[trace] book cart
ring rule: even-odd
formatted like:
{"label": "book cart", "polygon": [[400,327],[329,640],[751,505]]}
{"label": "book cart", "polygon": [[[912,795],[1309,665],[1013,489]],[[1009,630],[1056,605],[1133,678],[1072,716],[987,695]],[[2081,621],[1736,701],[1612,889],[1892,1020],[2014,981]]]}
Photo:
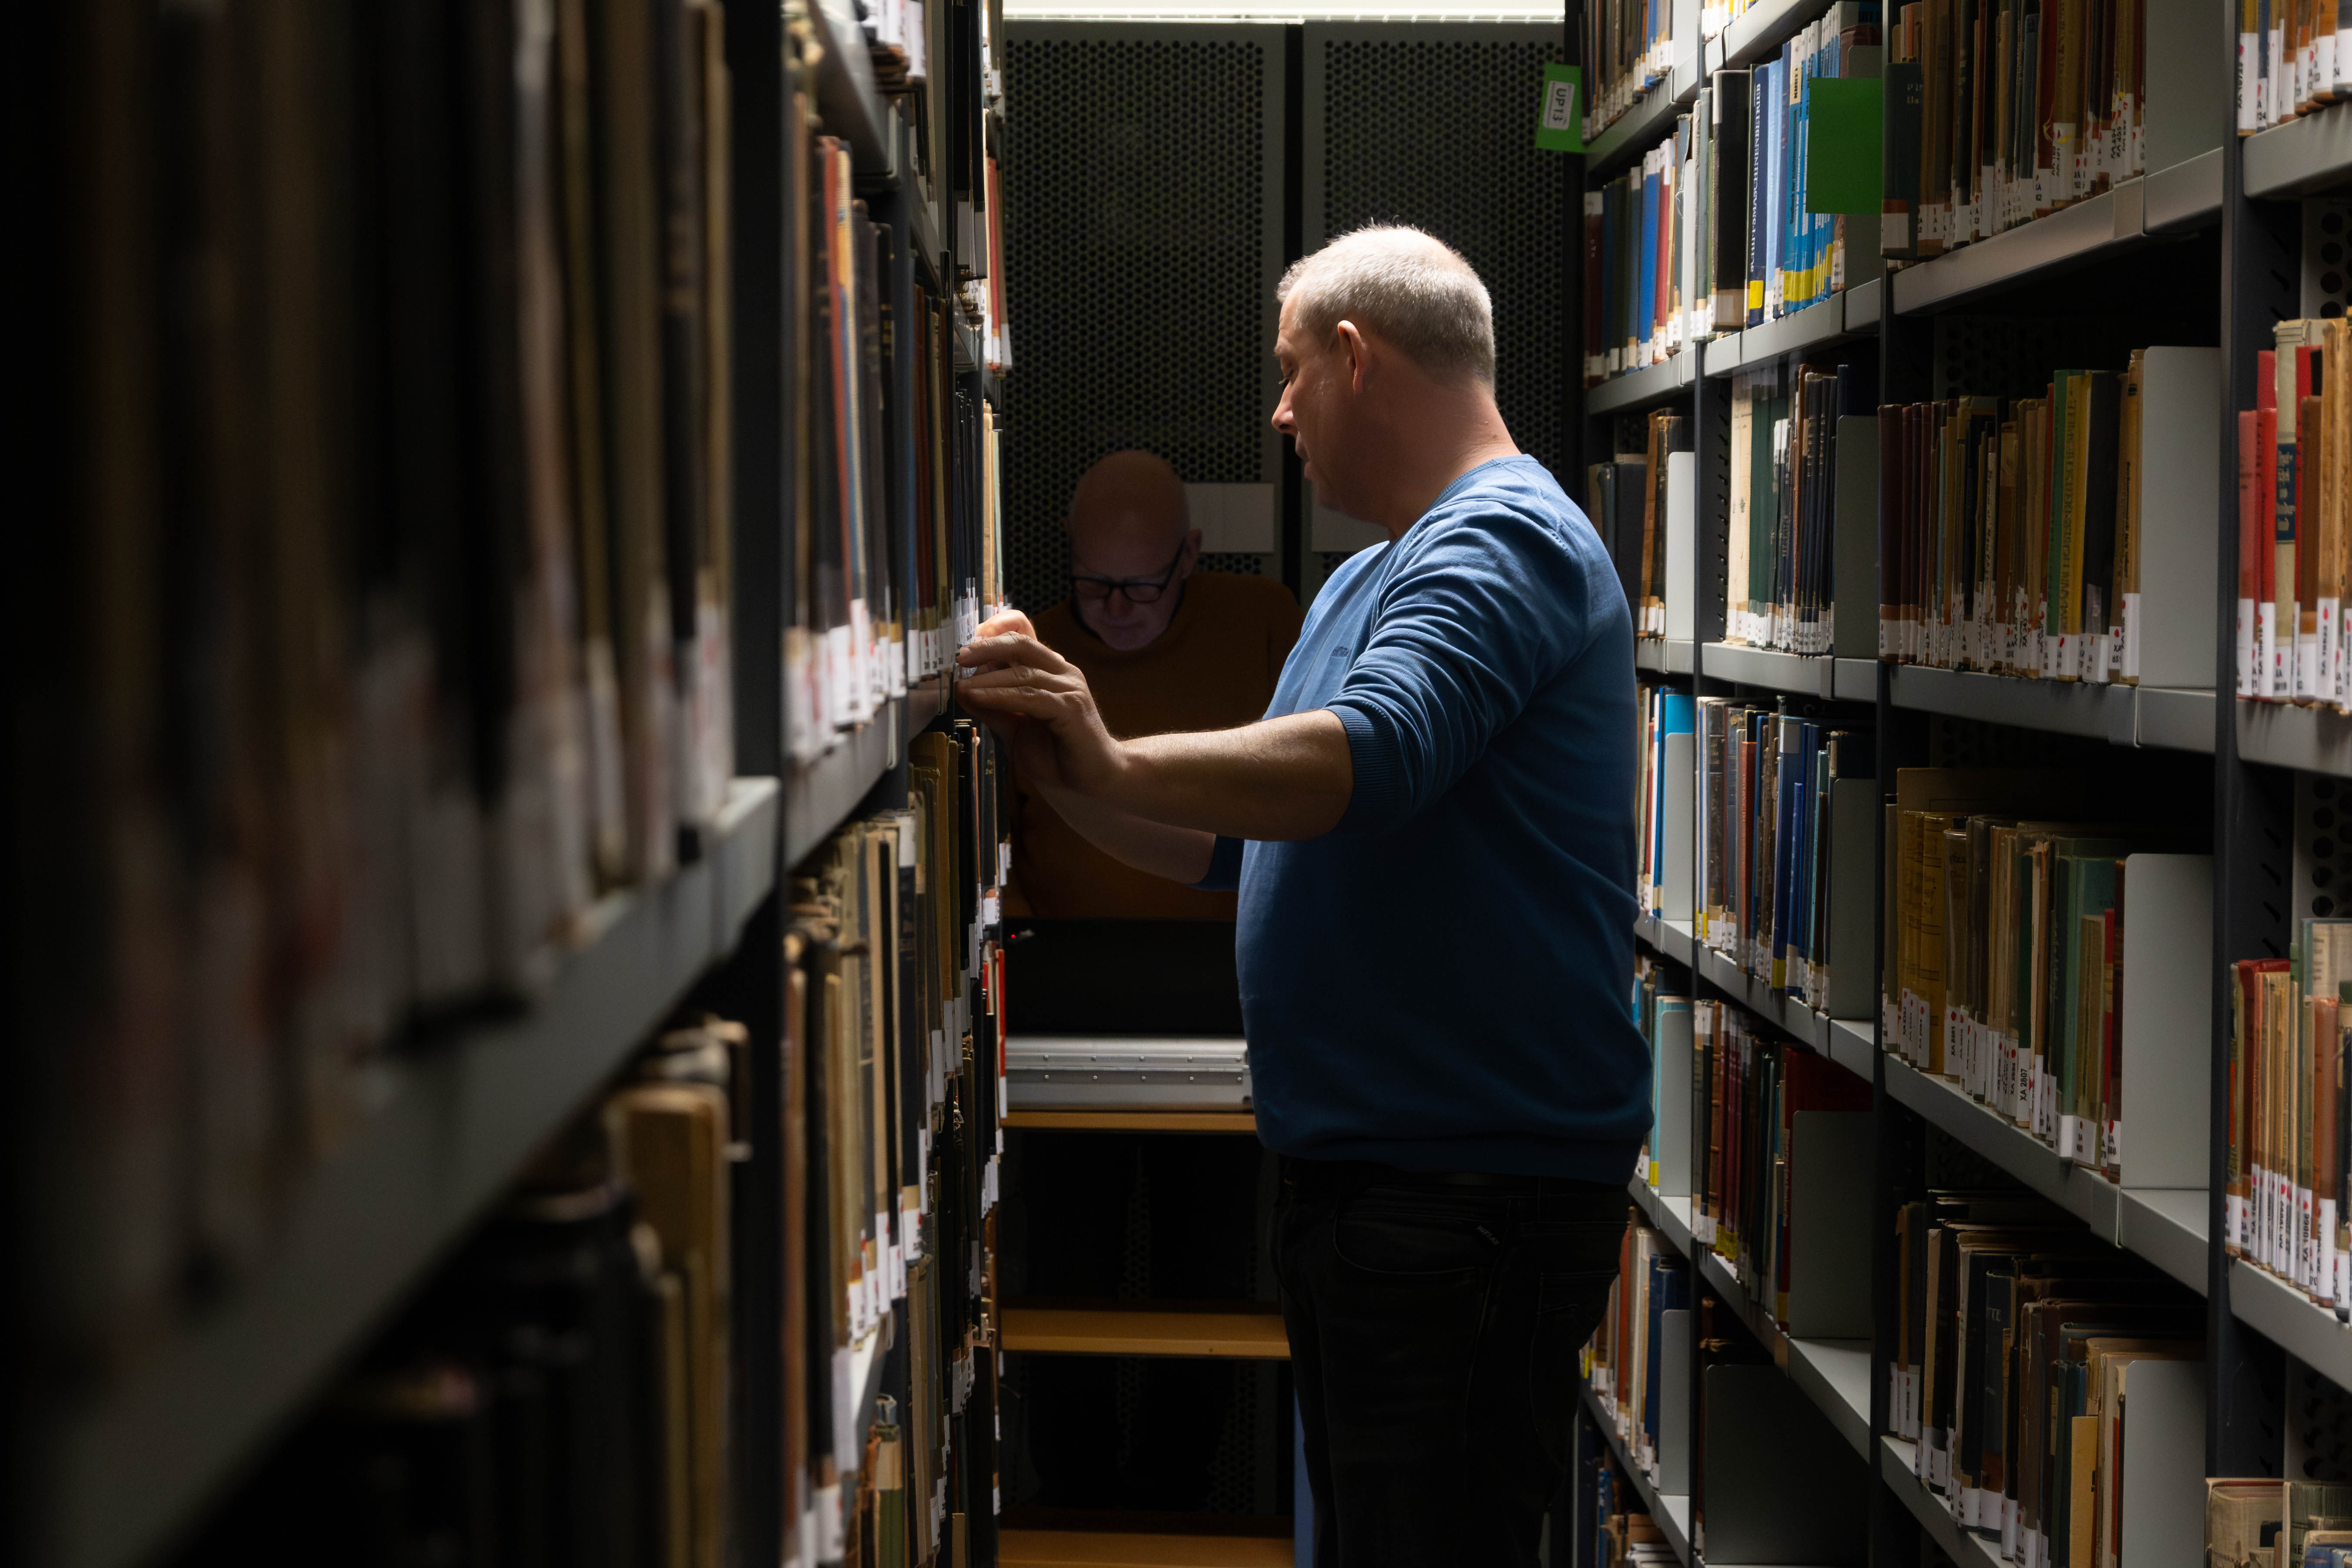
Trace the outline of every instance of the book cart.
{"label": "book cart", "polygon": [[[1693,1227],[1694,1179],[1689,1014],[1659,1017],[1660,1099],[1648,1175],[1631,1185],[1642,1219],[1687,1267],[1690,1294],[1654,1321],[1653,1428],[1632,1431],[1594,1394],[1583,1441],[1606,1451],[1683,1563],[1915,1562],[1925,1540],[1956,1563],[2027,1559],[1926,1477],[1901,1424],[1899,1208],[1931,1187],[2013,1189],[2202,1300],[2202,1349],[2126,1406],[2126,1564],[2200,1561],[2205,1476],[2344,1479],[2336,1423],[2352,1384],[2352,1329],[2304,1289],[2227,1248],[2234,963],[2289,957],[2305,918],[2333,914],[2334,802],[2352,757],[2336,705],[2238,698],[2241,411],[2257,407],[2257,361],[2280,321],[2341,315],[2341,194],[2352,187],[2352,113],[2338,106],[2242,135],[2229,68],[2241,56],[2235,13],[2153,0],[2147,7],[2148,170],[2091,198],[1923,261],[1848,266],[1843,290],[1759,326],[1711,333],[1585,390],[1587,464],[1643,456],[1643,425],[1660,409],[1688,421],[1688,448],[1661,479],[1654,562],[1666,632],[1636,645],[1642,683],[1691,699],[1724,698],[1857,733],[1874,752],[1873,807],[1829,847],[1832,900],[1873,911],[1822,929],[1810,955],[1832,971],[1826,1009],[1769,984],[1703,936],[1705,837],[1689,733],[1657,736],[1655,889],[1636,932],[1666,992],[1738,1005],[1751,1028],[1866,1079],[1870,1109],[1860,1136],[1798,1135],[1790,1173],[1790,1274],[1780,1304],[1744,1287]],[[2153,344],[2205,352],[2170,393],[2146,452],[2166,478],[2144,490],[2145,592],[2167,607],[2138,628],[2158,679],[2035,679],[1881,655],[1882,513],[1877,419],[1840,418],[1821,459],[1832,611],[1819,655],[1729,641],[1734,377],[1762,365],[1867,371],[1878,414],[1977,392],[2031,396],[2056,365],[2123,367],[2124,352]],[[2117,1002],[2127,1139],[2117,1160],[2074,1159],[1983,1101],[1957,1054],[1930,1073],[1890,1033],[1903,1019],[1885,1004],[1899,940],[1892,826],[1902,770],[1965,767],[2074,769],[2111,791],[2167,795],[2187,849],[2137,881]],[[1725,23],[1677,8],[1654,89],[1587,143],[1585,181],[1594,190],[1661,142],[1716,71],[1761,64],[1825,9],[1802,1],[1749,6]],[[1706,1294],[1759,1345],[1777,1382],[1696,1353],[1692,1305]],[[1599,1563],[1587,1489],[1573,1560]],[[1640,543],[1603,524],[1622,564]]]}

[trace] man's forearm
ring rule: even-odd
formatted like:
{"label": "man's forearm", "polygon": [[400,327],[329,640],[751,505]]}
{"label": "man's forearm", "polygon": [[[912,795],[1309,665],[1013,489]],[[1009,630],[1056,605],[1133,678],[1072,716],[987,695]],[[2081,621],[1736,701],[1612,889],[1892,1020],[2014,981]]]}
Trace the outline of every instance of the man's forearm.
{"label": "man's forearm", "polygon": [[1188,885],[1199,883],[1209,872],[1215,841],[1215,835],[1190,827],[1174,826],[1137,816],[1108,802],[1064,790],[1043,790],[1048,804],[1075,830],[1095,847],[1135,869]]}
{"label": "man's forearm", "polygon": [[1089,792],[1097,799],[1150,823],[1259,841],[1310,839],[1333,830],[1346,812],[1353,788],[1353,767],[1344,727],[1335,713],[1319,710],[1223,731],[1156,735],[1119,743],[1118,765]]}

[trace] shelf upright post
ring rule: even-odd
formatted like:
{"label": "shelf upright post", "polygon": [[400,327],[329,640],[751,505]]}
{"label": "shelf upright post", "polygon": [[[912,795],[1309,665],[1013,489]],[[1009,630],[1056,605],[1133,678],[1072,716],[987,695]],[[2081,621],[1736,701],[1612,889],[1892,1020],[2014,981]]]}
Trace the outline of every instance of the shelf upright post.
{"label": "shelf upright post", "polygon": [[[2293,204],[2257,206],[2247,195],[2232,104],[2221,109],[2233,120],[2222,128],[2221,300],[2220,343],[2223,367],[2217,506],[2216,616],[2213,965],[2219,976],[2234,959],[2286,956],[2292,925],[2285,890],[2293,886],[2292,786],[2286,775],[2242,763],[2236,747],[2235,637],[2238,529],[2237,409],[2254,407],[2257,353],[2273,341],[2272,325],[2296,314],[2298,277]],[[2209,1304],[2206,1474],[2212,1476],[2278,1475],[2283,1468],[2282,1402],[2284,1368],[2279,1350],[2239,1322],[2231,1308],[2224,1213],[2228,1148],[2230,988],[2215,984],[2212,1004],[2207,1299]],[[2216,13],[2220,45],[2234,49],[2235,16]]]}
{"label": "shelf upright post", "polygon": [[[1900,1258],[1893,1246],[1900,1205],[1925,1184],[1918,1122],[1901,1108],[1888,1088],[1883,1008],[1874,1016],[1873,1079],[1875,1130],[1874,1155],[1872,1241],[1871,1470],[1878,1474],[1878,1438],[1894,1431],[1888,1371],[1898,1335]],[[1877,341],[1879,403],[1884,405],[1927,401],[1934,393],[1934,334],[1931,321],[1902,315],[1895,308],[1894,268],[1880,262],[1881,310]],[[1882,821],[1895,799],[1897,769],[1925,760],[1925,718],[1895,708],[1893,702],[1893,667],[1881,661],[1875,668],[1874,768]],[[1917,1522],[1888,1487],[1873,1486],[1870,1525],[1871,1560],[1878,1565],[1908,1561],[1916,1555]],[[1886,837],[1883,829],[1874,834],[1874,993],[1883,994],[1890,910],[1885,907]],[[1883,518],[1877,555],[1885,551]]]}

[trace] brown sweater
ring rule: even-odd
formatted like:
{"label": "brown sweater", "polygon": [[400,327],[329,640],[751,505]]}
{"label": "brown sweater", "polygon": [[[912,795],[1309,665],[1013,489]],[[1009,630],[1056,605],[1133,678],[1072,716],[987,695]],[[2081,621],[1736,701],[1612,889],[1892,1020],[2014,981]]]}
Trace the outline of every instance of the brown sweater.
{"label": "brown sweater", "polygon": [[[1304,617],[1292,595],[1278,580],[1249,575],[1202,572],[1186,580],[1181,602],[1162,636],[1139,651],[1111,649],[1079,621],[1067,599],[1034,619],[1041,639],[1084,671],[1108,728],[1119,738],[1234,727],[1262,719]],[[1016,774],[1016,824],[1008,910],[1042,917],[1234,919],[1235,894],[1202,892],[1127,867],[1087,843],[1042,798],[1024,789]]]}

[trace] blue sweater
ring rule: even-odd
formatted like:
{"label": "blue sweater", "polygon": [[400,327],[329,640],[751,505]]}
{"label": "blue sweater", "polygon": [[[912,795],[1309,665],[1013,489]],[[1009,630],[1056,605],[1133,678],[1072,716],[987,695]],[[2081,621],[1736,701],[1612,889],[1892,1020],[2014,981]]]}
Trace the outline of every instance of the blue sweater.
{"label": "blue sweater", "polygon": [[1328,709],[1343,721],[1353,761],[1353,797],[1336,832],[1299,843],[1221,840],[1207,885],[1239,886],[1238,965],[1261,1139],[1275,1151],[1304,1157],[1375,1161],[1407,1169],[1544,1175],[1620,1183],[1631,1176],[1650,1117],[1647,1047],[1628,1014],[1633,925],[1635,710],[1630,615],[1616,574],[1595,531],[1541,465],[1525,457],[1486,463],[1454,482],[1397,542],[1359,552],[1320,590],[1265,716]]}

